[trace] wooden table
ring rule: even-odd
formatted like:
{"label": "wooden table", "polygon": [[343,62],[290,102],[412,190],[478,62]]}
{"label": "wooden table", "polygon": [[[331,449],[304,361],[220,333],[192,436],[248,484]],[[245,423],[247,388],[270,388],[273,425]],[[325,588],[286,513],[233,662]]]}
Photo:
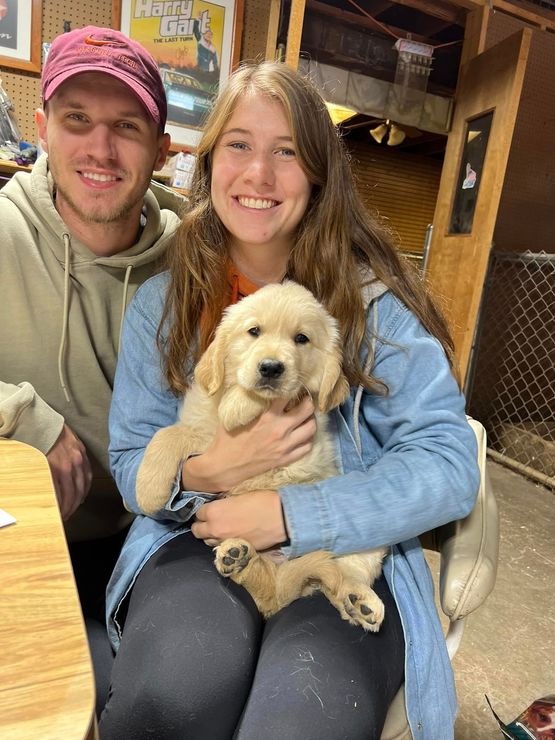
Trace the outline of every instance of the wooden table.
{"label": "wooden table", "polygon": [[0,507],[16,518],[17,522],[0,529],[0,740],[70,740],[96,737],[94,714],[95,693],[93,675],[86,635],[62,525],[46,458],[38,450],[18,442],[0,439]]}
{"label": "wooden table", "polygon": [[32,168],[31,166],[23,165],[18,164],[14,161],[0,159],[0,173],[12,175],[19,171],[26,171],[30,172]]}

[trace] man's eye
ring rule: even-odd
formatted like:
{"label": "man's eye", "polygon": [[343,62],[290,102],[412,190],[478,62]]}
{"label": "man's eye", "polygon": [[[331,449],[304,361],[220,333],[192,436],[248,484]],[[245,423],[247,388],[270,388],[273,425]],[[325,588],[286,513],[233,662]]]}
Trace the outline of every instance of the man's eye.
{"label": "man's eye", "polygon": [[298,333],[294,338],[294,342],[297,344],[305,344],[309,342],[310,341],[308,337],[304,334],[302,333]]}
{"label": "man's eye", "polygon": [[248,332],[249,334],[255,337],[258,337],[260,334],[260,328],[257,326],[255,326],[250,328],[249,327]]}

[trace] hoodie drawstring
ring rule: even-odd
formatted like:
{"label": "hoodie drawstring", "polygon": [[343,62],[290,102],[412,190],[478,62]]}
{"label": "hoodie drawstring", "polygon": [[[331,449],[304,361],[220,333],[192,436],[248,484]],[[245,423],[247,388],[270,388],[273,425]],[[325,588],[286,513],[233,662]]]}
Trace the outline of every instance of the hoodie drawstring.
{"label": "hoodie drawstring", "polygon": [[[371,372],[375,357],[378,321],[378,310],[377,301],[375,300],[370,310],[372,311],[372,332],[368,354],[363,369],[363,373],[368,376]],[[355,444],[359,454],[362,454],[362,445],[360,436],[359,417],[360,406],[364,389],[361,384],[357,389],[353,406],[353,429]]]}
{"label": "hoodie drawstring", "polygon": [[119,330],[117,353],[119,355],[121,344],[122,335],[125,313],[127,305],[127,296],[129,281],[133,265],[128,265],[126,269],[123,288],[122,307]]}
{"label": "hoodie drawstring", "polygon": [[[66,401],[71,404],[71,398],[67,386],[64,370],[64,363],[68,329],[69,315],[70,279],[70,238],[69,234],[63,233],[64,249],[64,294],[62,320],[62,330],[58,355],[58,373],[60,382]],[[120,320],[117,352],[119,353],[121,345],[121,338],[127,302],[128,287],[133,265],[127,265],[124,281],[122,300],[122,307]]]}
{"label": "hoodie drawstring", "polygon": [[70,267],[70,239],[69,234],[63,233],[64,247],[64,295],[62,321],[62,330],[58,355],[58,371],[60,383],[67,402],[70,403],[71,401],[66,385],[63,364],[65,352],[69,312]]}

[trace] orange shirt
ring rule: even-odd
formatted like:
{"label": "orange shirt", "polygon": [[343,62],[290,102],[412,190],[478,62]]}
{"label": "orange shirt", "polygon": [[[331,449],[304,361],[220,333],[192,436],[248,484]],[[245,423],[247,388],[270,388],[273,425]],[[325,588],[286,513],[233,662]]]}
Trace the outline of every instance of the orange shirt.
{"label": "orange shirt", "polygon": [[[226,263],[226,280],[228,285],[228,289],[224,301],[223,309],[238,302],[243,298],[255,292],[259,287],[243,275],[236,267],[229,258]],[[204,340],[209,329],[207,327],[208,315],[205,307],[202,313],[200,324],[201,334]]]}
{"label": "orange shirt", "polygon": [[231,290],[229,295],[229,299],[225,307],[236,303],[246,296],[256,292],[259,286],[256,285],[243,275],[235,266],[229,258],[226,265],[226,277]]}

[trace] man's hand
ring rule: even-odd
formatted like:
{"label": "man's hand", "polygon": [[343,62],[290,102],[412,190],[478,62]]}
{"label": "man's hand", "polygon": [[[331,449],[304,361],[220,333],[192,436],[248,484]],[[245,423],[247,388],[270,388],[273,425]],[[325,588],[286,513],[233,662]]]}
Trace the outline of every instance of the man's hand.
{"label": "man's hand", "polygon": [[62,431],[56,442],[46,456],[51,470],[52,475],[62,519],[67,520],[83,502],[89,491],[92,479],[92,474],[90,465],[84,445],[65,423]]}
{"label": "man's hand", "polygon": [[272,490],[259,490],[213,501],[201,506],[196,515],[196,522],[192,523],[191,531],[196,538],[204,540],[209,546],[215,546],[225,539],[232,537],[244,538],[260,551],[276,546],[284,542],[287,538],[279,494]]}

